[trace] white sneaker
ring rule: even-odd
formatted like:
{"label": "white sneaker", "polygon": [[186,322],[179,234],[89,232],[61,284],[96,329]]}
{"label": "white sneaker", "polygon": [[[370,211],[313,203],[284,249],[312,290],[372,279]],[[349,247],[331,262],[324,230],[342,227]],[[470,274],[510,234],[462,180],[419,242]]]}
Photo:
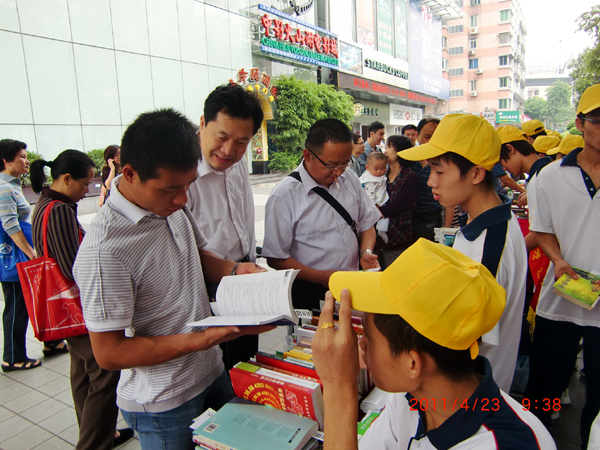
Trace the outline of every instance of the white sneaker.
{"label": "white sneaker", "polygon": [[554,421],[558,420],[560,416],[559,411],[554,411],[551,416],[551,420]]}
{"label": "white sneaker", "polygon": [[567,405],[571,404],[571,398],[570,398],[568,389],[567,389],[562,393],[560,403],[562,406]]}

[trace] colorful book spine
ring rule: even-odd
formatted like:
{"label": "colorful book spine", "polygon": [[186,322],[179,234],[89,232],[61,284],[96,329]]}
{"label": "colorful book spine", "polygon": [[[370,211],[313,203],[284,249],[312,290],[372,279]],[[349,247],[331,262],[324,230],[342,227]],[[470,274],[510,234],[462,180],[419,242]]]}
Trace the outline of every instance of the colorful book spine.
{"label": "colorful book spine", "polygon": [[312,363],[304,361],[294,362],[285,358],[281,355],[271,354],[259,351],[255,354],[256,361],[264,363],[283,369],[315,378],[319,377]]}

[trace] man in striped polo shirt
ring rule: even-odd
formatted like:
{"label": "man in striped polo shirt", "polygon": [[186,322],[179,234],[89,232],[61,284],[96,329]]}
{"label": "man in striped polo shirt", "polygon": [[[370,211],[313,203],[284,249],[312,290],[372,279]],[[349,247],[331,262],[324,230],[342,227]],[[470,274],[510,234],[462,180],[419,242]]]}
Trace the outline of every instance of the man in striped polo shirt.
{"label": "man in striped polo shirt", "polygon": [[271,327],[219,327],[196,332],[185,324],[210,316],[210,309],[204,281],[215,282],[225,275],[257,272],[254,263],[237,263],[219,257],[203,248],[207,241],[198,228],[187,207],[187,189],[196,178],[200,149],[194,125],[182,115],[170,109],[141,114],[124,132],[121,148],[122,175],[114,179],[110,198],[95,218],[81,245],[74,267],[74,275],[81,292],[81,301],[95,357],[102,368],[122,371],[117,393],[117,402],[127,423],[138,432],[142,449],[193,449],[190,425],[193,419],[209,407],[218,409],[233,396],[229,377],[224,369],[218,344],[245,334],[257,334]]}

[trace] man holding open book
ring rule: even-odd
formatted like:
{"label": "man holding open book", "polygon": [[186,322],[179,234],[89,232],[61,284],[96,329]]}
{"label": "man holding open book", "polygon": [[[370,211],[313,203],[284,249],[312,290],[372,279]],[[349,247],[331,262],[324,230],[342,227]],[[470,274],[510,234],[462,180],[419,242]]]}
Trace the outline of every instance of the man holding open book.
{"label": "man holding open book", "polygon": [[164,109],[140,115],[124,132],[121,148],[122,174],[114,179],[110,198],[96,216],[80,247],[74,267],[74,277],[80,289],[84,316],[97,362],[103,369],[122,370],[117,392],[117,402],[128,425],[138,432],[142,449],[193,449],[190,426],[192,420],[209,407],[217,409],[233,397],[230,380],[221,360],[222,354],[217,344],[247,334],[257,334],[273,327],[214,327],[197,333],[186,323],[211,316],[205,281],[217,282],[225,275],[258,272],[254,263],[238,263],[221,258],[205,249],[206,239],[197,226],[186,205],[188,187],[196,179],[200,148],[194,125],[181,114],[171,109]]}

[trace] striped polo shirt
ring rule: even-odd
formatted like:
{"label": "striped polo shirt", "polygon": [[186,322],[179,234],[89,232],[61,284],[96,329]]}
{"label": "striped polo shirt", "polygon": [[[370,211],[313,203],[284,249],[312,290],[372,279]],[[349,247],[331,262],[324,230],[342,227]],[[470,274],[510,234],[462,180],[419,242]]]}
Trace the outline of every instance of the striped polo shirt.
{"label": "striped polo shirt", "polygon": [[0,220],[6,233],[10,236],[21,231],[21,227],[18,221],[27,221],[31,212],[31,207],[23,195],[20,179],[4,173],[0,173]]}
{"label": "striped polo shirt", "polygon": [[[211,316],[198,249],[206,246],[206,240],[197,227],[187,207],[167,217],[157,216],[129,202],[117,189],[121,176],[113,182],[110,198],[94,219],[81,245],[74,267],[74,277],[80,289],[85,322],[89,330],[95,332],[125,330],[126,336],[163,336],[197,331],[185,324]],[[164,412],[175,408],[203,392],[224,370],[220,348],[216,346],[208,350],[191,353],[161,364],[122,370],[117,392],[118,407],[131,412]]]}

